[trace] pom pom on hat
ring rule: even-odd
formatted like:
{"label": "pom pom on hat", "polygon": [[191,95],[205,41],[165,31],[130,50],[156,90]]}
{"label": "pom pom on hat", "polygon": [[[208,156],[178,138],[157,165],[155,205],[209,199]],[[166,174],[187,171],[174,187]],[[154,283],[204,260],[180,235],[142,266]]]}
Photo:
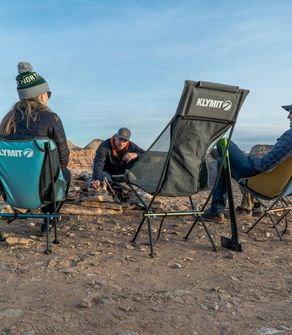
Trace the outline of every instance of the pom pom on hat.
{"label": "pom pom on hat", "polygon": [[19,75],[21,73],[32,72],[33,70],[33,68],[31,64],[27,62],[19,62],[18,65],[18,71]]}

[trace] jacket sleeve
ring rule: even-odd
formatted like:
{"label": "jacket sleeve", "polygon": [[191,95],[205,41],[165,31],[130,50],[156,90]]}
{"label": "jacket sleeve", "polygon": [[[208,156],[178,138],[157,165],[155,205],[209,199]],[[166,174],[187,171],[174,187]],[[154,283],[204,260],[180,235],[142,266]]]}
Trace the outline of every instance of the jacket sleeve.
{"label": "jacket sleeve", "polygon": [[129,152],[133,152],[138,154],[138,158],[140,158],[143,153],[145,153],[145,151],[137,145],[135,143],[131,142],[131,145],[129,149]]}
{"label": "jacket sleeve", "polygon": [[278,141],[273,147],[266,155],[261,158],[251,158],[254,167],[257,171],[262,172],[267,171],[272,169],[278,165],[283,161],[292,155],[292,129],[291,129],[287,131],[278,139]]}
{"label": "jacket sleeve", "polygon": [[51,136],[50,136],[55,142],[57,146],[58,152],[61,168],[66,168],[68,164],[70,152],[68,146],[64,129],[61,121],[59,117],[54,113],[53,114],[53,118],[51,123],[51,127],[50,132],[51,130]]}
{"label": "jacket sleeve", "polygon": [[101,144],[96,151],[96,152],[93,165],[93,177],[92,175],[93,180],[98,180],[103,181],[103,172],[105,164],[105,163],[108,153],[105,147]]}

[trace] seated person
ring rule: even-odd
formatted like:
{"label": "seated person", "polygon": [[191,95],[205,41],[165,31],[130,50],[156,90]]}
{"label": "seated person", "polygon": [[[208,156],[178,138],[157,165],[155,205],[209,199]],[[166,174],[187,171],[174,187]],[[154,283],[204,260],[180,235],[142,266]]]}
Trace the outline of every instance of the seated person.
{"label": "seated person", "polygon": [[[50,110],[47,105],[51,94],[48,84],[38,73],[34,72],[31,64],[22,61],[18,65],[18,70],[19,74],[16,78],[17,84],[17,91],[20,99],[4,117],[0,126],[0,136],[2,139],[15,140],[38,138],[48,138],[53,140],[56,144],[61,167],[64,177],[68,184],[67,191],[68,192],[71,175],[67,167],[69,159],[69,149],[67,143],[65,134],[62,123],[58,115]],[[49,210],[49,205],[42,208],[43,213]],[[59,211],[63,203],[58,203]]]}
{"label": "seated person", "polygon": [[[289,113],[288,118],[290,121],[290,128],[282,134],[270,151],[261,158],[246,155],[243,151],[241,151],[235,143],[231,141],[229,148],[229,155],[232,177],[236,180],[253,176],[272,169],[283,161],[292,156],[292,130],[291,126],[292,122],[292,105],[282,107]],[[203,216],[204,220],[216,222],[222,222],[224,219],[224,214],[223,212],[225,208],[227,199],[227,187],[226,185],[224,171],[222,170],[216,187],[212,196],[211,207],[207,210]],[[223,153],[219,151],[219,155],[222,156]],[[218,160],[218,165],[221,158],[221,157]]]}
{"label": "seated person", "polygon": [[93,167],[93,179],[92,184],[95,189],[100,190],[101,184],[105,178],[108,182],[112,183],[111,175],[121,175],[125,173],[127,169],[130,169],[144,152],[145,151],[132,142],[130,140],[131,133],[129,129],[125,128],[120,128],[115,135],[101,143],[98,148],[95,155]]}

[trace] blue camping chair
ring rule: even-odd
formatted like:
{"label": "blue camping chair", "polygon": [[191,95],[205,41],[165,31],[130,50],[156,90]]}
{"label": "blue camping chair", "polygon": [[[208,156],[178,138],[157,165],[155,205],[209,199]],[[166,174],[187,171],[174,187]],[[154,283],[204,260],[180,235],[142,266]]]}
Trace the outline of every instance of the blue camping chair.
{"label": "blue camping chair", "polygon": [[[1,192],[4,199],[13,209],[15,213],[0,213],[0,217],[7,218],[9,223],[18,218],[43,218],[46,229],[46,246],[45,253],[50,253],[49,242],[49,224],[52,223],[54,227],[55,237],[53,243],[59,243],[57,237],[56,221],[59,217],[57,203],[65,200],[67,184],[61,171],[56,144],[52,140],[40,138],[41,139],[19,140],[0,140],[0,182]],[[34,214],[29,211],[44,207],[47,212],[43,214]],[[21,213],[18,209],[26,209],[28,213]]]}

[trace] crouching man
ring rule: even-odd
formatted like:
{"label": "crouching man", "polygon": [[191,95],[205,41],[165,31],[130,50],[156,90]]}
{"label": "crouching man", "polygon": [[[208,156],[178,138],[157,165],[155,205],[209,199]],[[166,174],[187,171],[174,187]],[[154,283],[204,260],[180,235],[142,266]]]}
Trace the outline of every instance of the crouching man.
{"label": "crouching man", "polygon": [[122,175],[136,163],[139,158],[145,151],[132,142],[130,140],[131,133],[129,129],[125,128],[120,128],[112,137],[102,142],[99,146],[96,152],[94,160],[93,169],[92,184],[95,189],[100,190],[102,183],[106,180],[116,190],[118,195],[119,191],[116,184],[112,182],[112,175]]}

